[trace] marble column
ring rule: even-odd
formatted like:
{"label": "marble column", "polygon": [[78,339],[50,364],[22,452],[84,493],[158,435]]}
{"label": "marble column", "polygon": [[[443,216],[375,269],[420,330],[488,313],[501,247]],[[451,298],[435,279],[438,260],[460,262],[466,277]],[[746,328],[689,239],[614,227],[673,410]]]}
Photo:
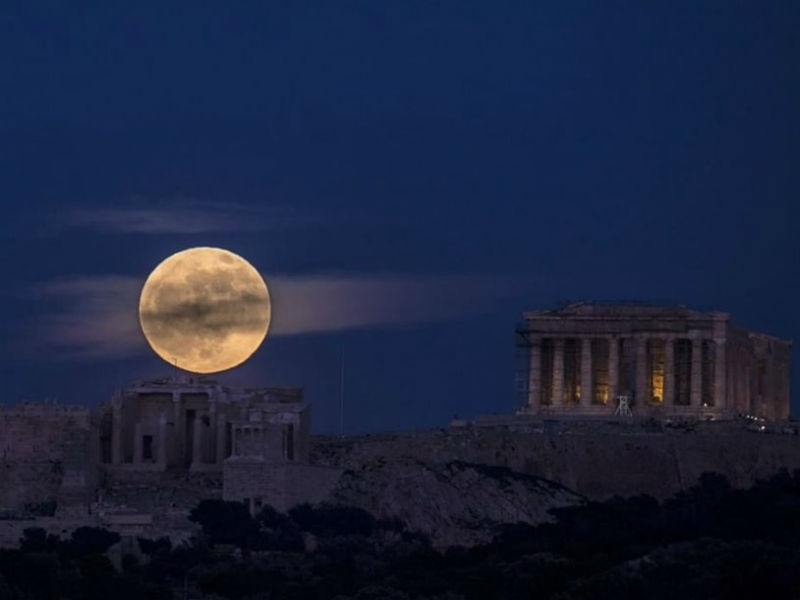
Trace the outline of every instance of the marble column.
{"label": "marble column", "polygon": [[676,385],[675,374],[675,357],[674,350],[675,340],[671,337],[664,338],[664,406],[670,407],[674,406]]}
{"label": "marble column", "polygon": [[551,406],[558,407],[563,406],[564,389],[564,352],[565,340],[556,338],[554,342],[553,375]]}
{"label": "marble column", "polygon": [[117,465],[121,464],[123,460],[122,429],[122,398],[118,396],[112,399],[112,427],[111,442],[112,464]]}
{"label": "marble column", "polygon": [[528,410],[532,412],[538,412],[540,406],[541,384],[541,339],[537,337],[530,339],[529,375],[528,382],[528,399],[527,397]]}
{"label": "marble column", "polygon": [[609,345],[608,362],[608,403],[612,406],[617,406],[617,397],[619,394],[619,338],[612,336],[607,339]]}
{"label": "marble column", "polygon": [[592,375],[592,339],[587,337],[581,339],[581,391],[580,402],[582,406],[587,407],[592,405],[594,399]]}
{"label": "marble column", "polygon": [[162,412],[159,418],[158,441],[157,458],[157,462],[160,468],[165,469],[167,464],[167,416]]}
{"label": "marble column", "polygon": [[726,367],[726,342],[725,338],[715,338],[715,344],[714,387],[714,401],[716,409],[726,410],[726,380],[727,376]]}
{"label": "marble column", "polygon": [[648,385],[647,344],[647,337],[638,337],[636,340],[636,361],[635,402],[636,406],[642,408],[648,405],[649,401],[647,389]]}
{"label": "marble column", "polygon": [[702,346],[703,340],[698,336],[692,337],[691,364],[691,373],[690,402],[692,407],[700,407],[702,403]]}
{"label": "marble column", "polygon": [[225,448],[226,436],[226,419],[224,414],[219,414],[217,417],[216,442],[216,464],[221,465],[226,457],[225,454],[226,446]]}
{"label": "marble column", "polygon": [[184,417],[181,402],[180,392],[174,390],[172,395],[173,405],[174,433],[173,444],[174,442],[174,457],[175,463],[179,465],[183,468],[185,464],[185,442],[186,438]]}
{"label": "marble column", "polygon": [[197,412],[194,420],[191,465],[193,466],[198,465],[203,463],[202,450],[203,446],[202,442],[203,438],[203,428],[202,419],[200,413]]}
{"label": "marble column", "polygon": [[209,463],[216,464],[217,460],[217,407],[216,399],[212,397],[209,400],[209,435],[205,445],[207,449],[206,455]]}
{"label": "marble column", "polygon": [[142,427],[141,422],[137,421],[134,428],[133,460],[133,463],[138,465],[142,463],[142,456],[143,452],[142,441]]}

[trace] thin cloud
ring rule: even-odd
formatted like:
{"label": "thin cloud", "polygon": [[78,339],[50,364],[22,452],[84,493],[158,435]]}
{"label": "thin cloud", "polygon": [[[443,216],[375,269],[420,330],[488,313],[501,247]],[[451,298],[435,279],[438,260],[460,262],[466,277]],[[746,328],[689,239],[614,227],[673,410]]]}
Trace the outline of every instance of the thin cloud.
{"label": "thin cloud", "polygon": [[[459,318],[491,311],[498,301],[519,290],[498,278],[459,276],[435,277],[391,276],[375,277],[319,276],[277,276],[268,279],[273,308],[269,337],[327,333],[352,329],[393,327]],[[143,278],[124,276],[105,276],[58,280],[37,286],[33,291],[39,300],[58,307],[38,320],[34,336],[37,347],[59,350],[63,356],[80,359],[117,358],[146,353],[148,348],[138,324],[138,300]]]}
{"label": "thin cloud", "polygon": [[60,216],[58,225],[62,227],[82,229],[103,233],[125,233],[151,235],[174,234],[196,234],[218,232],[251,232],[300,227],[321,223],[321,218],[299,213],[290,207],[282,206],[258,207],[230,204],[200,203],[180,203],[166,206],[144,206],[121,208],[81,208],[68,211]]}
{"label": "thin cloud", "polygon": [[33,291],[37,297],[46,301],[55,301],[58,308],[38,319],[34,328],[34,343],[39,347],[59,349],[71,358],[96,358],[100,357],[117,358],[141,353],[146,346],[138,324],[137,303],[142,281],[137,278],[118,276],[103,276],[58,280],[39,285]]}
{"label": "thin cloud", "polygon": [[276,335],[293,335],[337,331],[356,328],[396,326],[457,318],[491,310],[495,302],[512,290],[513,286],[497,285],[499,278],[460,276],[437,277],[433,276],[342,277],[328,276],[311,276],[307,277],[277,277],[272,280],[271,287],[275,316],[271,334]]}

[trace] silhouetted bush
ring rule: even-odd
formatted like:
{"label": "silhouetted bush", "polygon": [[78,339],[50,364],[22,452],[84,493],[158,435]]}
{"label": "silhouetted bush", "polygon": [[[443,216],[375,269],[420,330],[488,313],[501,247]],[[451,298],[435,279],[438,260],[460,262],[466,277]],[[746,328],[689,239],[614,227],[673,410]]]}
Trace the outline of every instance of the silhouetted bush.
{"label": "silhouetted bush", "polygon": [[370,585],[358,591],[353,600],[409,600],[409,596],[403,592],[390,587],[382,586]]}
{"label": "silhouetted bush", "polygon": [[101,528],[91,527],[80,527],[73,532],[69,541],[65,543],[67,551],[72,554],[80,556],[89,555],[99,555],[104,553],[114,544],[120,540],[119,534]]}
{"label": "silhouetted bush", "polygon": [[23,536],[20,540],[20,547],[22,551],[27,553],[36,552],[55,552],[60,542],[60,538],[54,534],[49,534],[42,528],[34,528],[27,528],[23,530]]}
{"label": "silhouetted bush", "polygon": [[204,593],[215,593],[221,596],[235,600],[256,594],[271,587],[272,579],[267,571],[246,565],[238,564],[218,564],[201,575],[200,586]]}
{"label": "silhouetted bush", "polygon": [[[186,590],[189,596],[233,600],[318,600],[335,597],[344,600],[490,600],[644,598],[651,600],[682,598],[796,598],[800,585],[800,472],[781,473],[746,490],[736,490],[720,475],[704,474],[694,486],[661,503],[644,495],[555,509],[555,522],[538,525],[508,524],[490,545],[436,552],[424,538],[404,531],[401,523],[377,521],[361,509],[331,505],[295,507],[287,516],[268,506],[253,520],[241,504],[206,500],[192,511],[192,519],[202,525],[204,533],[191,544],[172,548],[168,540],[139,540],[140,547],[151,559],[140,564],[126,558],[123,571],[116,572],[104,554],[118,536],[97,528],[81,528],[64,542],[36,527],[24,532],[19,550],[0,550],[0,598],[14,600],[57,598],[71,599],[166,600],[177,590]],[[302,536],[314,539],[304,550]]]}
{"label": "silhouetted bush", "polygon": [[30,552],[22,555],[13,572],[3,574],[20,589],[26,591],[32,598],[54,598],[58,588],[60,563],[58,555],[51,553]]}
{"label": "silhouetted bush", "polygon": [[304,549],[303,538],[297,525],[288,515],[279,512],[267,504],[256,516],[256,520],[260,526],[260,530],[258,548],[264,550],[300,551]]}
{"label": "silhouetted bush", "polygon": [[357,535],[370,536],[376,527],[376,519],[368,512],[360,508],[347,506],[322,503],[324,504],[314,507],[308,504],[299,505],[289,510],[289,515],[301,530],[310,532],[319,535]]}
{"label": "silhouetted bush", "polygon": [[168,537],[163,537],[153,540],[145,538],[137,538],[137,542],[141,551],[145,554],[152,556],[153,555],[161,553],[168,552],[172,549],[172,543]]}
{"label": "silhouetted bush", "polygon": [[243,503],[218,500],[202,500],[190,513],[189,520],[200,524],[203,531],[211,544],[231,544],[246,548],[250,548],[258,544],[259,534],[259,526],[256,520],[251,517],[247,508]]}

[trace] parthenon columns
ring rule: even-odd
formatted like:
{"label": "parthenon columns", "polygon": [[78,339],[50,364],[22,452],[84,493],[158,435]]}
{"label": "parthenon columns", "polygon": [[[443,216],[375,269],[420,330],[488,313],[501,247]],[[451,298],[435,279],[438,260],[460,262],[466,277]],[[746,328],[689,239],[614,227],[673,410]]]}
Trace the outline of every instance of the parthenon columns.
{"label": "parthenon columns", "polygon": [[714,390],[714,399],[715,407],[719,409],[725,409],[726,389],[726,381],[727,377],[726,368],[726,340],[723,338],[715,338],[715,345]]}
{"label": "parthenon columns", "polygon": [[692,338],[691,362],[690,403],[692,407],[700,407],[702,403],[702,347],[703,339],[696,335]]}
{"label": "parthenon columns", "polygon": [[[665,418],[712,420],[729,419],[738,414],[747,414],[762,418],[786,418],[789,413],[789,389],[792,345],[790,341],[733,326],[728,312],[695,310],[682,305],[670,306],[639,302],[582,301],[549,308],[524,312],[514,331],[517,414],[559,418],[605,419],[612,415],[633,415],[638,419]],[[123,424],[124,452],[122,460],[130,460],[132,422],[125,404]],[[630,410],[616,410],[622,396],[628,401]],[[247,422],[242,414],[235,422]],[[272,440],[270,448],[278,446],[278,440]],[[103,426],[110,429],[110,423],[104,419]],[[233,407],[227,417],[232,418]]]}
{"label": "parthenon columns", "polygon": [[528,385],[528,407],[534,411],[538,410],[540,405],[541,383],[541,341],[538,337],[531,340],[530,351],[530,359]]}
{"label": "parthenon columns", "polygon": [[636,337],[636,367],[635,371],[636,375],[635,384],[635,403],[637,407],[642,407],[648,404],[650,399],[647,393],[648,382],[647,359],[647,337]]}
{"label": "parthenon columns", "polygon": [[592,369],[592,339],[587,337],[582,339],[581,354],[581,385],[580,402],[582,406],[589,406],[593,403]]}
{"label": "parthenon columns", "polygon": [[[715,407],[725,410],[726,388],[726,341],[724,337],[713,337],[715,345],[713,372],[713,382],[704,380],[704,343],[710,343],[711,338],[703,337],[699,331],[692,331],[687,335],[656,332],[650,336],[638,334],[627,337],[616,335],[590,335],[574,338],[552,336],[544,346],[541,335],[529,338],[530,346],[527,398],[526,407],[529,412],[538,413],[545,404],[557,409],[565,405],[565,389],[579,389],[579,407],[589,408],[595,404],[595,374],[607,372],[607,400],[615,407],[619,393],[633,393],[634,406],[645,407],[651,404],[654,394],[661,396],[663,407],[676,408],[676,402],[698,409],[702,407],[703,401],[712,402],[703,394],[713,385],[713,402]],[[224,425],[218,425],[217,452],[220,461],[224,459]],[[607,363],[601,354],[593,355],[595,339],[608,343]],[[622,341],[634,343],[635,363],[629,363],[632,357],[624,356]],[[573,357],[565,356],[567,348],[576,348],[575,362],[567,363]],[[620,390],[622,374],[632,389]],[[542,389],[549,389],[549,398],[542,398]],[[659,346],[651,350],[650,340],[658,341]],[[568,365],[573,365],[569,374],[570,380],[566,381]],[[691,355],[685,344],[691,340]],[[550,379],[542,385],[545,374]],[[575,344],[566,345],[568,340],[574,340]],[[663,367],[663,389],[660,379]],[[599,356],[602,364],[594,364]],[[632,382],[627,371],[630,366]],[[659,349],[663,341],[663,355]]]}
{"label": "parthenon columns", "polygon": [[552,392],[552,398],[551,402],[552,406],[559,407],[563,405],[564,387],[564,350],[565,340],[556,338],[554,342],[553,377]]}
{"label": "parthenon columns", "polygon": [[619,394],[619,340],[615,337],[611,337],[608,341],[609,345],[608,364],[608,398],[610,404],[615,405]]}
{"label": "parthenon columns", "polygon": [[663,400],[664,406],[674,407],[676,383],[675,374],[674,338],[668,336],[664,341],[664,396]]}

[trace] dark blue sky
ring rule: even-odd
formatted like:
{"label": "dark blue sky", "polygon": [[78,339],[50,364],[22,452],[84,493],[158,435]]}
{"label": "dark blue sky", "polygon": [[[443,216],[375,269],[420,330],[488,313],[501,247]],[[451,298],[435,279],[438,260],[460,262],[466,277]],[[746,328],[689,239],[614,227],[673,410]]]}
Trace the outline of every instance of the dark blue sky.
{"label": "dark blue sky", "polygon": [[[338,428],[338,360],[342,345],[347,354],[347,431],[439,426],[456,413],[468,416],[513,410],[513,328],[521,312],[568,299],[638,299],[729,311],[739,324],[785,338],[800,339],[797,222],[800,210],[800,2],[658,2],[319,2],[217,3],[211,7],[144,2],[123,8],[116,4],[20,3],[20,9],[0,8],[0,234],[3,255],[1,401],[48,397],[95,404],[128,381],[169,372],[122,321],[135,313],[135,287],[163,257],[188,246],[219,245],[249,258],[271,283],[284,334],[271,336],[253,360],[223,381],[305,386],[319,432]],[[793,362],[793,389],[800,390],[800,363]]]}

